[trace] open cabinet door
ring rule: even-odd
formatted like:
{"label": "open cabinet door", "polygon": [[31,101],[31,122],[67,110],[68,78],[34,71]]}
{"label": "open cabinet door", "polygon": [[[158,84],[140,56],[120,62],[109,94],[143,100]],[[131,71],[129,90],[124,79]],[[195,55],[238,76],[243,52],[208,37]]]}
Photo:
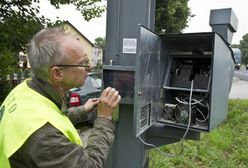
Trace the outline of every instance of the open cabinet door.
{"label": "open cabinet door", "polygon": [[163,72],[160,70],[162,69],[160,63],[160,58],[161,50],[160,52],[161,41],[159,36],[152,32],[148,29],[140,25],[139,27],[140,31],[138,42],[138,51],[136,55],[135,84],[134,107],[134,121],[136,137],[137,137],[141,134],[156,122],[156,115],[159,109],[161,111],[160,97],[160,93],[162,81]]}

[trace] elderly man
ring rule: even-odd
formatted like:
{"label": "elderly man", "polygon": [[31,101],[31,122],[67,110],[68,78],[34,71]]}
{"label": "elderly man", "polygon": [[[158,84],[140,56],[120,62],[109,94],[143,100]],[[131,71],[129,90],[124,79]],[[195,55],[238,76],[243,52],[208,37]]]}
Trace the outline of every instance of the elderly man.
{"label": "elderly man", "polygon": [[107,157],[109,149],[113,142],[115,125],[112,122],[112,115],[118,105],[121,98],[118,92],[113,88],[109,87],[104,90],[100,98],[89,99],[79,110],[73,110],[82,115],[92,111],[94,107],[97,107],[97,117],[87,143],[85,144],[73,125],[73,120],[68,120],[73,117],[73,113],[67,108],[65,100],[65,94],[71,88],[83,85],[87,76],[87,71],[90,67],[88,63],[87,56],[81,44],[76,38],[65,33],[59,28],[49,28],[40,31],[32,39],[28,47],[28,55],[33,74],[33,78],[25,81],[12,90],[5,100],[0,109],[0,168],[7,168],[11,167],[18,168],[54,168],[59,167],[63,168],[90,167],[103,167]]}

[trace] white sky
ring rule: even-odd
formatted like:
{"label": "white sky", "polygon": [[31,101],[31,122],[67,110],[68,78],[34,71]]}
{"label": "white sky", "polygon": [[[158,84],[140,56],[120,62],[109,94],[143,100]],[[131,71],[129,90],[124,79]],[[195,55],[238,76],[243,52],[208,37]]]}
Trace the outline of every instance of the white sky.
{"label": "white sky", "polygon": [[[98,37],[105,37],[106,31],[106,12],[103,13],[101,18],[97,18],[93,19],[88,22],[84,20],[84,19],[79,11],[76,11],[75,7],[72,5],[64,5],[58,10],[56,9],[52,6],[50,4],[47,0],[42,0],[40,3],[40,12],[47,17],[53,21],[58,19],[56,19],[57,16],[61,20],[67,20],[75,27],[86,37],[93,43],[94,43],[94,39]],[[103,3],[106,4],[106,3],[107,2]]]}
{"label": "white sky", "polygon": [[191,9],[191,13],[197,15],[191,19],[189,23],[189,27],[184,30],[184,32],[207,32],[211,31],[211,27],[209,25],[209,21],[210,11],[211,9],[232,8],[233,12],[234,12],[238,19],[238,27],[237,31],[233,35],[232,43],[237,44],[239,44],[239,41],[243,38],[241,37],[248,33],[248,18],[247,20],[248,12],[248,0],[190,0],[188,4],[188,5]]}
{"label": "white sky", "polygon": [[[238,29],[236,33],[234,33],[232,43],[238,44],[242,37],[244,35],[248,33],[248,18],[247,20],[248,12],[248,0],[189,0],[188,6],[191,8],[191,13],[197,15],[189,20],[189,27],[184,30],[185,33],[190,32],[207,32],[211,31],[211,27],[209,25],[209,20],[210,10],[213,9],[228,8],[232,8],[239,20],[238,23]],[[94,39],[98,37],[105,37],[106,29],[106,13],[103,14],[101,18],[93,19],[91,21],[87,22],[81,17],[80,12],[76,11],[74,7],[71,5],[62,6],[60,10],[57,10],[51,6],[50,6],[48,1],[43,0],[41,6],[41,12],[52,20],[55,20],[57,16],[62,20],[68,20],[72,24],[83,34],[91,41],[94,42]]]}

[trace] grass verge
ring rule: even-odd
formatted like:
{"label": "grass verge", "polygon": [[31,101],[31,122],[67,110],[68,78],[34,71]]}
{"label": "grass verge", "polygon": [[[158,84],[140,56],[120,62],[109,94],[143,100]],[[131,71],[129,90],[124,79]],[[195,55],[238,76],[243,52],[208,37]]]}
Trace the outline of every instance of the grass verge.
{"label": "grass verge", "polygon": [[[248,168],[248,104],[248,100],[229,100],[229,107],[228,118],[220,126],[209,133],[201,133],[201,141],[192,141],[188,140],[184,142],[184,152],[181,156],[174,158],[167,157],[162,155],[153,149],[149,151],[149,168],[215,168]],[[159,149],[167,153],[173,151],[180,146],[179,142],[174,144],[172,144],[160,147]]]}

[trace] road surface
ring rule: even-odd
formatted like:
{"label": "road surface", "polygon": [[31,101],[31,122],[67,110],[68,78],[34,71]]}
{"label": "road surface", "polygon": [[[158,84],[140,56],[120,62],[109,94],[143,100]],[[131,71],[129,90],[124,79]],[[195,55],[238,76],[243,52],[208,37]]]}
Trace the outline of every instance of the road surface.
{"label": "road surface", "polygon": [[232,86],[229,96],[230,99],[248,99],[248,81],[241,80],[235,77],[234,76]]}

